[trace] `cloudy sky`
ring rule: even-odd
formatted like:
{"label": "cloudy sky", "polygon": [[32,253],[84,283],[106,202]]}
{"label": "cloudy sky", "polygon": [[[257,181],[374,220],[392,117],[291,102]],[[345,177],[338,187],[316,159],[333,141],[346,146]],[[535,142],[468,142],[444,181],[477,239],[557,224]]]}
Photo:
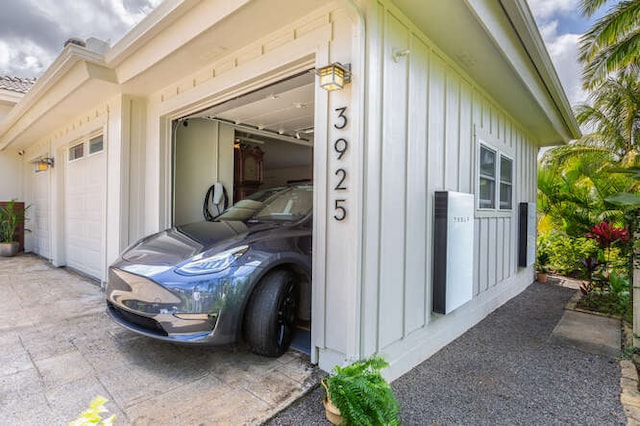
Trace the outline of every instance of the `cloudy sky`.
{"label": "cloudy sky", "polygon": [[[59,54],[65,41],[72,37],[86,38],[94,37],[115,43],[162,0],[0,0],[2,8],[0,15],[0,75],[27,77],[38,77]],[[590,25],[577,11],[578,0],[528,0],[569,99],[572,104],[584,101],[585,95],[580,86],[580,67],[577,61],[577,43],[580,36]]]}
{"label": "cloudy sky", "polygon": [[0,0],[0,75],[23,77],[39,77],[58,55],[62,49],[65,41],[72,37],[85,38],[94,37],[114,43],[162,0]]}
{"label": "cloudy sky", "polygon": [[581,34],[587,31],[591,24],[600,17],[606,11],[606,7],[590,20],[583,18],[578,11],[579,0],[527,0],[535,17],[542,36],[555,66],[559,77],[562,82],[570,102],[573,105],[586,101],[586,94],[581,88],[581,66],[578,62],[577,55],[577,45]]}

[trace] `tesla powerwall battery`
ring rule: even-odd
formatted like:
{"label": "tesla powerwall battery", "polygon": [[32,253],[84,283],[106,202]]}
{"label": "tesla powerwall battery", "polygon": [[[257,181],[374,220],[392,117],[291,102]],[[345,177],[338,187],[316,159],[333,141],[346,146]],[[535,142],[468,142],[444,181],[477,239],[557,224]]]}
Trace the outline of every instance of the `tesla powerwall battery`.
{"label": "tesla powerwall battery", "polygon": [[446,191],[435,191],[434,265],[433,304],[433,312],[447,314],[472,299],[473,295],[474,201],[474,196],[470,194]]}
{"label": "tesla powerwall battery", "polygon": [[521,202],[519,205],[519,222],[518,245],[518,267],[525,267],[533,265],[535,260],[536,238],[536,203]]}

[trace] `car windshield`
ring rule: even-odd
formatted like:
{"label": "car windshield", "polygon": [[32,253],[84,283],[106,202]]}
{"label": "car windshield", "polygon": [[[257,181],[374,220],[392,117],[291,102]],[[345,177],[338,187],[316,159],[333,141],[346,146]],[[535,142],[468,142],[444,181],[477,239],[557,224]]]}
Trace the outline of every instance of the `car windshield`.
{"label": "car windshield", "polygon": [[252,217],[257,212],[263,209],[265,205],[264,201],[272,197],[276,194],[287,188],[285,187],[278,187],[276,188],[271,188],[259,191],[237,202],[215,218],[215,220],[232,221],[244,221]]}
{"label": "car windshield", "polygon": [[287,188],[263,201],[264,207],[254,215],[251,219],[255,221],[271,221],[275,220],[294,221],[302,218],[306,216],[311,212],[313,205],[313,189],[312,185],[301,185]]}
{"label": "car windshield", "polygon": [[244,221],[248,220],[259,221],[279,220],[294,221],[306,216],[311,211],[313,203],[313,189],[312,185],[297,185],[295,186],[271,188],[257,192],[239,201],[215,218],[216,221]]}

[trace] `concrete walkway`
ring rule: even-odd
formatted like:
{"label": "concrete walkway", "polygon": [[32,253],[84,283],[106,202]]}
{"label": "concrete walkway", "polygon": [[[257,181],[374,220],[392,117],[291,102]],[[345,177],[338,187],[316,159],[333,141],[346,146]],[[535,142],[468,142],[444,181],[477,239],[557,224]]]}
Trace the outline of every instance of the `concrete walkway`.
{"label": "concrete walkway", "polygon": [[106,314],[102,292],[96,283],[62,269],[52,268],[43,260],[34,256],[24,255],[13,258],[0,258],[0,425],[64,425],[78,416],[95,396],[102,395],[111,401],[106,406],[116,417],[116,425],[183,425],[258,424],[286,406],[317,382],[316,369],[308,364],[308,358],[292,351],[277,359],[260,357],[242,350],[180,347],[138,336],[113,324]]}
{"label": "concrete walkway", "polygon": [[[593,323],[567,322],[557,327],[565,313],[564,306],[576,290],[553,285],[535,283],[455,341],[391,384],[401,405],[401,421],[406,425],[452,424],[471,425],[569,425],[625,425],[627,421],[621,402],[621,378],[620,364],[610,351],[606,355],[590,353],[595,346],[602,350],[603,341],[596,345],[575,345],[581,336],[594,336]],[[324,390],[317,388],[269,421],[268,425],[326,424],[321,400]],[[618,333],[614,344],[620,352],[619,321],[597,321],[600,331]],[[558,335],[567,333],[573,337],[570,342],[554,335],[554,329]]]}

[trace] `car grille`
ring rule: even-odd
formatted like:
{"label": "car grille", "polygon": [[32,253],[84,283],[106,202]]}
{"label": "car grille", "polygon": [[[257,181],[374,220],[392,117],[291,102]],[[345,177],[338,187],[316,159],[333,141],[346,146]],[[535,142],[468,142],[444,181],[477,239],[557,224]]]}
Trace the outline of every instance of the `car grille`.
{"label": "car grille", "polygon": [[133,313],[119,308],[108,301],[108,307],[111,313],[117,318],[124,322],[142,329],[148,333],[155,334],[161,336],[166,336],[168,335],[164,329],[160,325],[157,321],[151,318],[139,315]]}

